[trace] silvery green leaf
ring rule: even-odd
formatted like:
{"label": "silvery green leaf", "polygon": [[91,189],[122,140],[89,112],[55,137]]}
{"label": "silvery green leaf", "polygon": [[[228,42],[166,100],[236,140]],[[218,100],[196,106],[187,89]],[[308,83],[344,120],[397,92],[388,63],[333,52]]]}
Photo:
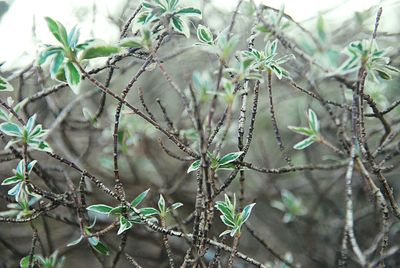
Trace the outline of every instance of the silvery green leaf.
{"label": "silvery green leaf", "polygon": [[315,139],[315,137],[314,136],[310,136],[310,137],[299,142],[293,146],[294,149],[299,150],[305,149],[307,147],[314,143]]}
{"label": "silvery green leaf", "polygon": [[96,212],[94,213],[104,214],[108,215],[113,208],[113,207],[107,205],[101,204],[94,204],[96,205],[92,205],[86,208],[89,211]]}
{"label": "silvery green leaf", "polygon": [[315,112],[311,109],[309,109],[308,112],[308,120],[310,129],[314,131],[315,134],[319,133],[320,126],[319,121]]}
{"label": "silvery green leaf", "polygon": [[3,91],[12,91],[14,90],[10,83],[4,78],[0,76],[0,92]]}
{"label": "silvery green leaf", "polygon": [[190,36],[190,30],[187,21],[177,16],[173,16],[171,20],[171,26],[178,32],[184,34],[188,39]]}
{"label": "silvery green leaf", "polygon": [[240,152],[235,152],[229,153],[225,155],[218,160],[218,166],[222,166],[232,162],[238,159],[243,153],[242,151],[238,151]]}
{"label": "silvery green leaf", "polygon": [[134,207],[135,207],[141,203],[147,195],[150,190],[150,188],[146,190],[140,194],[131,202],[131,206]]}
{"label": "silvery green leaf", "polygon": [[161,214],[162,213],[166,212],[166,206],[164,197],[163,197],[161,193],[159,199],[158,203],[158,207]]}
{"label": "silvery green leaf", "polygon": [[77,239],[72,241],[67,244],[67,247],[73,246],[81,242],[83,238],[83,236],[81,236]]}
{"label": "silvery green leaf", "polygon": [[195,161],[189,166],[189,167],[187,171],[187,173],[189,173],[193,171],[198,170],[200,167],[201,161],[200,159]]}
{"label": "silvery green leaf", "polygon": [[242,224],[247,221],[250,216],[252,210],[256,203],[251,203],[253,204],[246,205],[243,210],[241,214],[241,222]]}
{"label": "silvery green leaf", "polygon": [[302,135],[309,136],[314,134],[314,131],[313,130],[309,128],[303,127],[288,126],[289,129],[297,133]]}

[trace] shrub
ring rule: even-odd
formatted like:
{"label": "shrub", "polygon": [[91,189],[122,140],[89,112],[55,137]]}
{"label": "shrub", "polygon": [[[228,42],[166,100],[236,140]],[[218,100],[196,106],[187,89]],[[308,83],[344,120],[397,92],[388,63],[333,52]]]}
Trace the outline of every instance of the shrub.
{"label": "shrub", "polygon": [[[108,44],[100,40],[81,40],[79,26],[68,29],[56,18],[44,17],[54,43],[42,45],[36,63],[0,77],[0,136],[5,147],[1,154],[3,210],[0,219],[3,226],[0,236],[7,265],[26,267],[61,267],[65,261],[67,267],[92,265],[93,257],[105,267],[152,267],[163,265],[186,267],[348,267],[394,267],[399,264],[398,250],[400,210],[397,203],[398,184],[395,180],[399,163],[399,133],[398,54],[388,47],[396,43],[395,35],[377,31],[383,8],[371,8],[340,27],[328,25],[321,15],[314,22],[310,31],[283,11],[241,0],[232,14],[218,14],[217,10],[202,9],[179,0],[153,0],[127,4],[134,9],[121,26],[120,40]],[[364,29],[366,24],[375,26],[372,32]],[[375,24],[366,19],[376,13]],[[350,25],[356,21],[356,30]]]}

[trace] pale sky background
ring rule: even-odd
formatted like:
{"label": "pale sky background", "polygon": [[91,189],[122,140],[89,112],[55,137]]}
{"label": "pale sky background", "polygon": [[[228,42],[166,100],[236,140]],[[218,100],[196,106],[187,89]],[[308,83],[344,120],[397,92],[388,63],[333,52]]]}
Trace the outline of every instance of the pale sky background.
{"label": "pale sky background", "polygon": [[[81,27],[81,40],[85,40],[90,34],[92,30],[96,37],[111,42],[117,40],[119,34],[117,29],[109,24],[107,17],[109,13],[113,18],[117,18],[124,2],[120,0],[15,0],[10,9],[2,18],[0,22],[0,62],[6,61],[2,68],[3,70],[16,68],[20,64],[26,64],[32,61],[36,54],[38,48],[37,44],[48,43],[54,43],[53,38],[47,29],[43,16],[50,16],[62,22],[69,29],[78,23],[86,27]],[[300,22],[315,16],[320,12],[339,6],[341,7],[334,12],[343,19],[350,16],[356,11],[361,11],[379,3],[379,0],[290,0],[258,0],[255,2],[263,2],[275,8],[279,8],[284,4],[286,13],[291,15],[294,19]],[[220,9],[232,10],[236,6],[237,0],[214,0],[217,5]],[[32,29],[33,21],[36,21],[37,31],[37,40],[35,41],[32,36]],[[92,9],[94,1],[96,1],[96,16],[95,27],[91,24],[93,20]],[[83,21],[77,21],[76,14],[79,13],[83,15]],[[396,1],[386,0],[385,4]]]}

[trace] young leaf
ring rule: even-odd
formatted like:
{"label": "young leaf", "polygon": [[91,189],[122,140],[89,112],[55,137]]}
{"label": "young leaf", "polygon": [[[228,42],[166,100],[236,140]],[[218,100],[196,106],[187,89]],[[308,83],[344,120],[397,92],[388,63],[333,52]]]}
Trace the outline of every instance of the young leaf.
{"label": "young leaf", "polygon": [[19,174],[22,178],[24,174],[25,162],[24,160],[20,160],[18,164],[17,163],[16,171],[17,177]]}
{"label": "young leaf", "polygon": [[219,237],[221,237],[227,234],[231,233],[231,230],[226,230],[220,234]]}
{"label": "young leaf", "polygon": [[135,207],[142,202],[147,195],[150,189],[150,188],[140,194],[132,201],[131,206],[134,207]]}
{"label": "young leaf", "polygon": [[255,205],[255,203],[251,203],[253,204],[246,205],[243,210],[241,214],[241,222],[242,224],[247,221],[250,216],[252,210]]}
{"label": "young leaf", "polygon": [[109,251],[108,247],[104,244],[102,242],[98,241],[98,243],[94,246],[92,246],[93,248],[101,254],[104,255],[109,255]]}
{"label": "young leaf", "polygon": [[51,47],[41,52],[38,59],[37,64],[40,65],[44,64],[48,58],[50,56],[60,52],[64,50],[60,47]]}
{"label": "young leaf", "polygon": [[184,205],[183,204],[183,203],[178,202],[173,204],[172,204],[170,208],[173,210],[174,210]]}
{"label": "young leaf", "polygon": [[308,128],[302,127],[288,126],[289,129],[297,133],[302,135],[309,136],[314,134],[314,131]]}
{"label": "young leaf", "polygon": [[311,109],[309,109],[308,112],[308,117],[309,125],[310,129],[314,131],[314,132],[316,135],[319,131],[320,126],[319,125],[319,121],[315,112]]}
{"label": "young leaf", "polygon": [[158,203],[158,207],[161,214],[162,214],[166,212],[166,208],[165,201],[164,197],[160,194],[159,200]]}
{"label": "young leaf", "polygon": [[62,44],[66,47],[68,46],[68,39],[66,30],[64,26],[59,22],[54,20],[49,17],[45,17],[45,19],[47,23],[49,29],[55,38]]}
{"label": "young leaf", "polygon": [[15,90],[13,88],[6,79],[0,76],[0,91],[11,91]]}
{"label": "young leaf", "polygon": [[134,225],[124,217],[122,216],[120,216],[119,220],[120,224],[119,231],[118,229],[117,235],[119,235],[123,233],[125,231],[129,229]]}
{"label": "young leaf", "polygon": [[67,244],[67,247],[73,246],[81,242],[83,238],[83,236],[81,236],[77,239],[72,241]]}
{"label": "young leaf", "polygon": [[8,185],[16,183],[22,180],[24,180],[17,176],[14,176],[4,179],[2,183],[0,184],[3,185]]}
{"label": "young leaf", "polygon": [[123,213],[123,208],[122,206],[118,206],[113,208],[109,211],[109,213],[107,214],[112,215],[116,215],[116,214],[118,215]]}
{"label": "young leaf", "polygon": [[29,118],[25,126],[26,129],[28,133],[32,133],[31,132],[35,124],[36,119],[37,115],[38,114],[35,114]]}
{"label": "young leaf", "polygon": [[157,209],[150,207],[144,207],[146,208],[141,208],[140,211],[144,216],[148,216],[157,215],[159,214],[159,211]]}
{"label": "young leaf", "polygon": [[91,237],[88,237],[88,241],[91,246],[96,246],[99,242],[99,241],[98,237],[93,236],[89,236]]}
{"label": "young leaf", "polygon": [[197,29],[197,36],[198,40],[204,43],[211,45],[215,42],[214,41],[213,35],[211,31],[208,27],[205,26],[200,24]]}
{"label": "young leaf", "polygon": [[190,30],[186,21],[182,20],[180,17],[174,16],[173,18],[172,16],[171,23],[172,27],[178,32],[184,34],[188,39],[190,36]]}
{"label": "young leaf", "polygon": [[41,151],[48,152],[52,152],[52,149],[48,143],[44,141],[40,141],[37,145],[35,143],[35,145],[31,143],[28,142],[28,144],[32,146],[33,148],[34,146],[34,149]]}
{"label": "young leaf", "polygon": [[[23,257],[20,261],[20,268],[28,268],[29,266],[29,262],[30,256],[27,256]],[[38,257],[40,256],[34,255],[33,254],[32,261],[32,266],[31,264],[32,268],[34,266],[33,263],[38,260]]]}
{"label": "young leaf", "polygon": [[92,205],[88,207],[87,208],[88,211],[90,211],[101,214],[109,214],[110,212],[113,208],[110,206],[102,204],[95,204],[97,205]]}
{"label": "young leaf", "polygon": [[80,36],[80,32],[76,25],[74,26],[68,35],[68,40],[69,47],[70,47],[74,50],[75,50]]}
{"label": "young leaf", "polygon": [[310,137],[299,142],[293,146],[294,149],[299,150],[300,150],[304,149],[314,143],[315,139],[315,136],[310,136]]}
{"label": "young leaf", "polygon": [[37,162],[37,160],[34,160],[30,162],[27,166],[27,170],[28,174],[31,172],[34,166]]}
{"label": "young leaf", "polygon": [[190,172],[198,170],[200,167],[201,161],[200,159],[195,161],[189,166],[189,167],[187,171],[187,173],[191,173]]}
{"label": "young leaf", "polygon": [[92,46],[94,47],[90,47],[83,51],[83,52],[80,58],[81,60],[86,59],[91,59],[101,57],[107,57],[113,54],[115,54],[119,52],[120,50],[118,47],[114,46]]}
{"label": "young leaf", "polygon": [[8,122],[0,124],[0,131],[1,131],[5,134],[9,136],[20,137],[22,136],[22,131],[20,127],[16,124]]}
{"label": "young leaf", "polygon": [[142,45],[138,39],[134,38],[128,38],[121,40],[119,44],[121,47],[128,48],[137,49],[142,48]]}
{"label": "young leaf", "polygon": [[64,66],[65,75],[67,82],[71,89],[75,94],[78,94],[79,92],[79,85],[81,81],[81,76],[79,72],[79,70],[75,65],[75,64],[70,61],[68,61]]}
{"label": "young leaf", "polygon": [[327,41],[326,40],[326,36],[324,24],[324,20],[322,16],[320,14],[317,21],[317,31],[319,39],[323,42]]}
{"label": "young leaf", "polygon": [[51,64],[50,71],[51,77],[54,79],[56,77],[57,73],[58,72],[60,68],[63,63],[64,59],[64,53],[63,51],[59,51],[55,56]]}
{"label": "young leaf", "polygon": [[237,152],[229,153],[220,158],[218,162],[218,165],[221,166],[225,165],[234,161],[240,157],[243,153],[244,152],[241,151]]}
{"label": "young leaf", "polygon": [[175,13],[177,14],[189,16],[197,16],[201,17],[202,14],[200,10],[192,7],[188,7],[190,8],[185,8],[181,9]]}

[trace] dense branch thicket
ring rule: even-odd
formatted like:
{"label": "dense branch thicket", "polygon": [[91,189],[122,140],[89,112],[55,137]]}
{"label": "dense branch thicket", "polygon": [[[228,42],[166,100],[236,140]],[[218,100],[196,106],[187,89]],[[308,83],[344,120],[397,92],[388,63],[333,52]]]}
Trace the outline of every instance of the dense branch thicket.
{"label": "dense branch thicket", "polygon": [[370,8],[339,24],[326,22],[329,12],[302,25],[283,10],[240,0],[233,14],[222,13],[205,0],[192,6],[189,1],[169,0],[137,2],[128,0],[121,17],[112,20],[120,29],[120,40],[109,45],[96,39],[81,41],[78,26],[68,30],[57,18],[44,17],[55,42],[39,47],[40,53],[34,63],[25,68],[1,73],[0,79],[0,137],[4,148],[0,153],[2,184],[0,188],[0,267],[232,267],[400,267],[399,200],[400,111],[398,34],[381,31],[379,26],[392,20],[385,17],[385,9],[399,9],[398,3]]}

